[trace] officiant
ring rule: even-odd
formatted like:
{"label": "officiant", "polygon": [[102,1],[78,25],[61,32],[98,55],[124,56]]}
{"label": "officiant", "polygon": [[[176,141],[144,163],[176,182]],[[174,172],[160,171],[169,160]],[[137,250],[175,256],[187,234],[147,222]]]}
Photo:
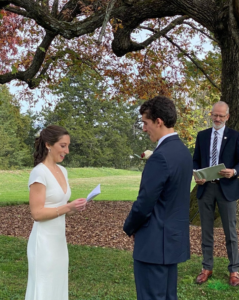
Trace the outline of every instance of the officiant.
{"label": "officiant", "polygon": [[213,268],[213,233],[215,205],[217,203],[226,239],[226,244],[229,262],[228,268],[229,274],[229,284],[235,286],[239,286],[239,275],[238,270],[239,266],[238,241],[236,227],[236,200],[239,199],[239,182],[237,178],[239,171],[239,132],[225,126],[226,122],[229,118],[229,107],[225,102],[219,101],[213,105],[211,114],[212,124],[212,128],[204,130],[198,133],[196,141],[195,150],[193,158],[193,165],[194,169],[200,169],[224,163],[227,168],[218,173],[224,177],[212,181],[198,180],[194,179],[198,185],[197,196],[201,223],[202,243],[202,251],[203,255],[202,270],[196,279],[196,283],[201,284],[205,282],[212,276]]}

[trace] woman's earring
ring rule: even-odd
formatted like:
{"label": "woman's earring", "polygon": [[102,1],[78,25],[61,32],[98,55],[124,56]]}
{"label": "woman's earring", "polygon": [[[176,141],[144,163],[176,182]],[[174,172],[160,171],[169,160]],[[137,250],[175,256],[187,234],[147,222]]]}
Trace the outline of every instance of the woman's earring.
{"label": "woman's earring", "polygon": [[51,149],[49,147],[48,150],[49,154],[51,151]]}

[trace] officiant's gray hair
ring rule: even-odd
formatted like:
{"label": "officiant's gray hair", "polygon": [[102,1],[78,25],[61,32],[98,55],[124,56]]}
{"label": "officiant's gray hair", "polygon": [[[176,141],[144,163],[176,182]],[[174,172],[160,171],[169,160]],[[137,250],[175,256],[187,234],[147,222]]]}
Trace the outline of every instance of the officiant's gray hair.
{"label": "officiant's gray hair", "polygon": [[226,106],[226,113],[229,114],[229,107],[227,103],[223,101],[219,101],[215,103],[214,103],[212,107],[212,112],[216,104],[217,105],[222,106]]}

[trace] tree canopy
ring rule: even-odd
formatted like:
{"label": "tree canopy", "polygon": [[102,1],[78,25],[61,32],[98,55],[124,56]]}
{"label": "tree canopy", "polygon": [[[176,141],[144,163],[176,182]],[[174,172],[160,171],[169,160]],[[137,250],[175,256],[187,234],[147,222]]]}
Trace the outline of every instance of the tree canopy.
{"label": "tree canopy", "polygon": [[[148,49],[159,55],[170,46],[174,51],[170,52],[167,59],[162,59],[160,64],[166,63],[165,73],[170,62],[183,56],[194,63],[215,88],[221,91],[221,99],[229,104],[232,112],[229,124],[234,128],[238,127],[239,69],[239,0],[103,0],[0,0],[0,6],[2,18],[0,25],[1,55],[5,58],[1,62],[1,68],[0,83],[6,83],[16,79],[26,83],[31,88],[37,87],[43,80],[50,82],[53,77],[52,72],[65,71],[71,66],[89,64],[99,72],[104,71],[104,75],[114,76],[115,72],[124,69],[124,65],[114,67],[114,59],[111,68],[107,67],[109,63],[108,56],[112,58],[125,56],[131,60],[130,52],[143,53],[145,58],[148,53]],[[191,50],[190,45],[194,31],[211,39],[219,48],[222,59],[221,70],[221,83],[215,82],[201,62]],[[133,33],[145,30],[150,33],[142,42],[133,37]],[[146,69],[155,68],[154,64],[150,63]],[[129,62],[125,67],[132,67]],[[163,71],[159,67],[158,72]]]}

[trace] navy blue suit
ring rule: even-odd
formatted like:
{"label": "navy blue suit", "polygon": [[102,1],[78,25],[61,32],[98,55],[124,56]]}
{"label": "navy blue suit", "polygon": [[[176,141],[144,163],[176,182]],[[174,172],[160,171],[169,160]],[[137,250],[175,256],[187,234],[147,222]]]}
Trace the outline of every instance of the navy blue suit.
{"label": "navy blue suit", "polygon": [[[238,241],[236,227],[236,200],[239,199],[239,182],[236,175],[230,178],[220,178],[218,183],[207,182],[202,185],[198,185],[197,196],[201,222],[202,240],[202,246],[203,260],[202,264],[204,269],[209,270],[213,270],[213,232],[215,205],[217,203],[221,218],[224,231],[226,238],[226,245],[229,261],[228,269],[230,273],[238,271],[239,264],[238,247]],[[218,163],[224,163],[226,168],[231,169],[236,169],[238,175],[239,173],[239,132],[225,127],[220,148]],[[193,158],[193,165],[194,169],[198,169],[205,168],[210,166],[210,144],[212,131],[212,127],[198,133],[196,141],[195,150]]]}
{"label": "navy blue suit", "polygon": [[[132,208],[124,224],[124,231],[130,236],[135,234],[135,242],[133,256],[134,260],[153,267],[157,265],[164,265],[168,266],[185,261],[190,258],[189,229],[189,216],[190,186],[192,178],[192,158],[190,153],[177,134],[166,138],[153,153],[146,163],[142,176],[139,193],[137,199],[133,204]],[[177,296],[172,296],[172,298],[152,296],[154,291],[150,291],[151,296],[143,296],[137,299],[151,300],[156,299],[177,299]],[[135,273],[139,272],[137,267]],[[139,273],[134,276],[141,276]],[[159,287],[162,282],[158,282]],[[171,280],[169,275],[168,281]]]}
{"label": "navy blue suit", "polygon": [[[219,164],[224,163],[227,168],[232,169],[236,169],[238,175],[239,173],[239,132],[236,131],[225,126],[219,157]],[[195,148],[193,159],[193,169],[199,169],[209,167],[210,153],[210,143],[212,128],[209,128],[198,133]],[[227,178],[220,178],[220,185],[223,193],[225,197],[228,201],[234,201],[239,199],[239,182],[236,176],[229,179]],[[203,185],[199,185],[197,192],[197,197],[199,200],[202,196],[208,184],[207,182]]]}

